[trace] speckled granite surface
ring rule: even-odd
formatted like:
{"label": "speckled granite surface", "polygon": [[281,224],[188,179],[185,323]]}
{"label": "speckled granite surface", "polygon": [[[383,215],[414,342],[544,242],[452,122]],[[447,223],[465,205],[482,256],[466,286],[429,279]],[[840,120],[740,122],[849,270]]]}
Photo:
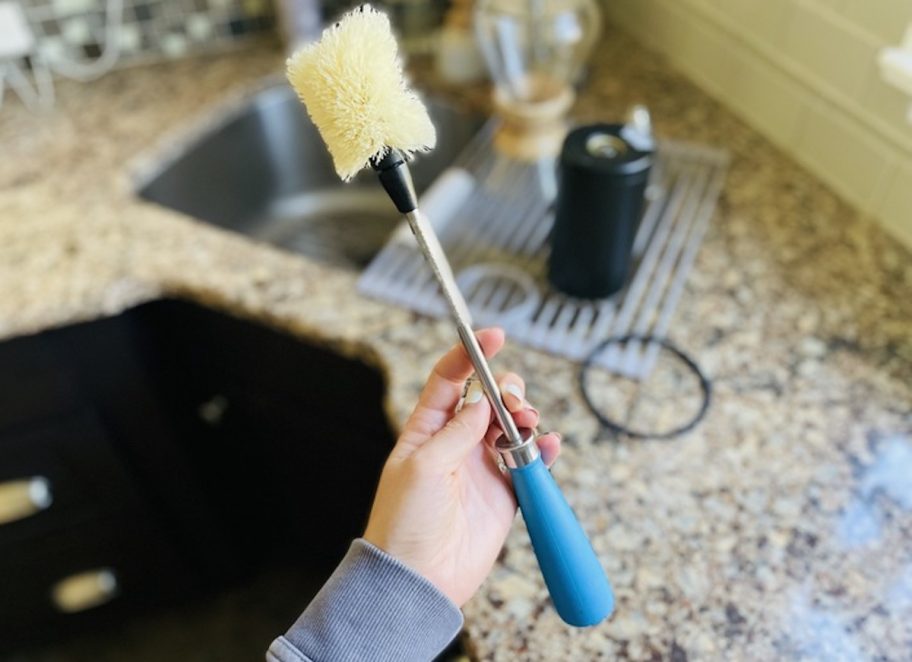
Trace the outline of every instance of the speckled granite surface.
{"label": "speckled granite surface", "polygon": [[[700,427],[674,442],[611,440],[600,433],[577,393],[574,365],[511,345],[497,362],[528,377],[530,400],[544,412],[544,426],[565,433],[565,452],[554,471],[590,532],[617,588],[618,612],[611,622],[583,631],[563,626],[551,609],[520,521],[489,581],[465,609],[468,648],[483,660],[696,659],[909,659],[912,654],[912,256],[748,128],[626,37],[609,31],[577,113],[583,120],[618,116],[632,100],[648,103],[660,135],[726,146],[734,156],[728,184],[672,325],[671,338],[697,358],[715,381],[714,404]],[[450,328],[359,297],[354,290],[356,275],[306,261],[134,199],[127,165],[247,86],[281,67],[280,54],[266,50],[118,72],[90,86],[60,85],[58,110],[41,118],[8,101],[0,114],[0,338],[112,313],[161,294],[178,294],[271,322],[380,364],[390,376],[390,412],[404,417],[436,355],[455,340]],[[676,398],[652,403],[653,416],[675,414]]]}

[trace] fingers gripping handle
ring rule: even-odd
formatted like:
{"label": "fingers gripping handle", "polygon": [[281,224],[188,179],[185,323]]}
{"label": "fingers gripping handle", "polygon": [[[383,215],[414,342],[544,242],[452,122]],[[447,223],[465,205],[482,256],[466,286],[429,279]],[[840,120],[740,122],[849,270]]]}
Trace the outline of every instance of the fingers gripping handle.
{"label": "fingers gripping handle", "polygon": [[417,211],[417,200],[405,160],[396,150],[390,151],[371,162],[384,187],[400,211],[406,216],[422,251],[428,260],[453,311],[461,336],[492,401],[502,428],[510,431],[495,444],[510,469],[518,502],[523,513],[540,567],[556,609],[563,620],[574,626],[594,625],[610,615],[614,607],[614,596],[605,574],[583,530],[550,473],[542,462],[531,429],[522,435],[500,401],[496,386],[481,350],[471,332],[469,311],[456,286],[451,271],[434,232]]}
{"label": "fingers gripping handle", "polygon": [[610,615],[614,608],[614,595],[606,575],[585,533],[549,471],[539,457],[528,464],[510,469],[516,496],[526,524],[539,565],[557,612],[567,624],[579,627],[597,624]]}

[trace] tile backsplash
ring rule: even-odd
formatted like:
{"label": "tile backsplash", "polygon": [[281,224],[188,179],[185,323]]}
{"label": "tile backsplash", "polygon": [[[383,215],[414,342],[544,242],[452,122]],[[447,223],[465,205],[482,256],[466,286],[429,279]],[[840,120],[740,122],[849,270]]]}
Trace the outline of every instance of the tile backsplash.
{"label": "tile backsplash", "polygon": [[[45,59],[55,61],[64,58],[77,61],[91,60],[100,56],[110,38],[116,38],[120,54],[118,65],[153,59],[181,57],[188,54],[223,49],[254,35],[272,31],[275,23],[275,10],[272,0],[21,0],[37,39],[37,48]],[[123,8],[121,21],[116,20],[119,6]]]}
{"label": "tile backsplash", "polygon": [[912,127],[906,120],[910,99],[881,80],[876,57],[882,47],[898,45],[907,26],[912,25],[912,0],[604,0],[603,5],[609,18],[648,45],[666,54],[671,62],[829,184],[846,199],[881,223],[912,247]]}

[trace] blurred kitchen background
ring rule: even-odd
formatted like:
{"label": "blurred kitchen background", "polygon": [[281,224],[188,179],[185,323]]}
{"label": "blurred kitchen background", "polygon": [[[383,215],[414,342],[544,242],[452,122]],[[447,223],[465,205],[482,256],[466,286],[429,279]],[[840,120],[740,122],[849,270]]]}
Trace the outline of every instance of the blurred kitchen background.
{"label": "blurred kitchen background", "polygon": [[[598,629],[571,632],[554,617],[524,534],[515,530],[491,578],[465,610],[467,628],[443,660],[734,659],[903,660],[912,652],[912,91],[912,0],[376,0],[393,18],[409,75],[426,95],[441,137],[439,149],[415,164],[416,184],[445,223],[443,237],[480,324],[502,323],[515,341],[497,365],[523,373],[547,427],[564,431],[565,453],[555,470],[618,588],[619,615]],[[282,77],[286,54],[356,3],[339,0],[0,0],[0,577],[0,660],[256,660],[300,612],[362,526],[380,468],[435,356],[455,340],[406,234],[369,177],[342,189],[316,134]],[[552,38],[566,53],[571,123],[644,129],[652,172],[641,186],[620,257],[622,283],[596,297],[559,289],[549,260],[557,193],[556,152],[536,161],[486,116],[517,109],[491,97],[492,82],[474,26],[479,9],[554,15]],[[576,265],[590,237],[583,235],[562,265]],[[572,54],[591,18],[595,42]],[[453,164],[476,179],[453,177]]]}
{"label": "blurred kitchen background", "polygon": [[[671,64],[826,182],[854,206],[874,218],[907,243],[912,240],[909,182],[912,147],[909,58],[909,3],[904,0],[774,0],[770,2],[694,0],[675,2],[656,0],[615,0],[603,3],[607,18],[650,48],[666,55]],[[255,41],[274,39],[277,31],[301,37],[354,4],[343,0],[283,0],[278,4],[265,0],[61,0],[9,0],[2,5],[0,29],[9,46],[0,49],[0,58],[6,58],[5,86],[15,89],[20,69],[49,67],[62,76],[93,77],[108,69],[242,48]],[[445,0],[392,0],[382,4],[392,13],[412,52],[433,53],[440,49],[440,25],[450,3]],[[28,27],[30,37],[20,37],[21,27]],[[282,24],[279,15],[295,16]]]}

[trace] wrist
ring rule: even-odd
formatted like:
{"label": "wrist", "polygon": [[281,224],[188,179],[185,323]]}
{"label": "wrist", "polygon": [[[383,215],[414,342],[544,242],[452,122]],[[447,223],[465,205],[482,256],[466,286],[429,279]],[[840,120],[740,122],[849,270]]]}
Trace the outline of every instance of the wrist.
{"label": "wrist", "polygon": [[462,606],[457,596],[453,595],[446,583],[441,581],[438,573],[434,572],[434,565],[428,561],[428,555],[425,548],[415,549],[413,545],[403,544],[389,536],[372,532],[369,526],[362,539],[429,583],[438,591],[457,606]]}
{"label": "wrist", "polygon": [[462,615],[457,606],[430,582],[397,559],[363,538],[354,541],[346,557],[298,620],[286,634],[284,640],[310,659],[376,659],[377,646],[385,652],[381,659],[432,659],[455,637],[462,625]]}

